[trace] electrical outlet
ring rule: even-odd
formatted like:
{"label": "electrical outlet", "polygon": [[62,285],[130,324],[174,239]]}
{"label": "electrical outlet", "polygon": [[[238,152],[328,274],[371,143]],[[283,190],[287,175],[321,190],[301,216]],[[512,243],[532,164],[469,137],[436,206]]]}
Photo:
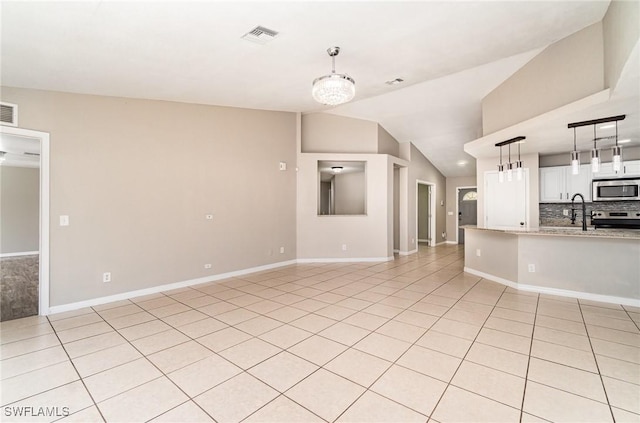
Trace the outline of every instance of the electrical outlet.
{"label": "electrical outlet", "polygon": [[567,209],[563,209],[563,215],[565,216],[569,216],[569,210]]}
{"label": "electrical outlet", "polygon": [[59,218],[59,225],[62,226],[69,226],[69,216],[67,215],[61,215]]}
{"label": "electrical outlet", "polygon": [[411,238],[411,243],[412,245],[415,244],[415,238]]}
{"label": "electrical outlet", "polygon": [[105,272],[104,274],[103,272],[103,277],[102,279],[103,283],[107,283],[111,282],[111,273],[109,272]]}
{"label": "electrical outlet", "polygon": [[342,251],[347,251],[347,244],[342,244]]}
{"label": "electrical outlet", "polygon": [[481,249],[476,249],[476,255],[477,257],[481,257]]}
{"label": "electrical outlet", "polygon": [[213,220],[213,214],[206,214],[205,217],[206,220]]}
{"label": "electrical outlet", "polygon": [[210,269],[212,268],[212,264],[205,264],[204,267],[206,269]]}
{"label": "electrical outlet", "polygon": [[280,246],[280,254],[284,254],[285,250],[286,249],[282,246],[281,248]]}
{"label": "electrical outlet", "polygon": [[280,162],[279,165],[279,170],[281,171],[285,171],[287,170],[287,166],[286,162]]}
{"label": "electrical outlet", "polygon": [[533,273],[536,271],[535,264],[528,264],[528,272]]}

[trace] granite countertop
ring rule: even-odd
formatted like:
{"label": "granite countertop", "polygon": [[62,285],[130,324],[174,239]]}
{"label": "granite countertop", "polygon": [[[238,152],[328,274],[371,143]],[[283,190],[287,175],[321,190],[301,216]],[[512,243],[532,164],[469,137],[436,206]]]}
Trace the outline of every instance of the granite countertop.
{"label": "granite countertop", "polygon": [[539,228],[534,228],[526,229],[516,228],[494,229],[480,228],[469,225],[462,228],[467,229],[473,229],[523,235],[554,236],[573,236],[582,237],[605,238],[615,238],[636,239],[640,240],[640,229],[624,229],[602,228],[595,229],[589,226],[587,231],[582,231],[580,224],[575,227],[555,227],[543,226]]}

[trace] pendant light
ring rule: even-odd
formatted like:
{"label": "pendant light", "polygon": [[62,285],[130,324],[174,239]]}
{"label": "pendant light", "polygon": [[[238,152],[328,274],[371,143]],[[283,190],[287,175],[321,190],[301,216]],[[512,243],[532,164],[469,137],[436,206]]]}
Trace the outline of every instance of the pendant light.
{"label": "pendant light", "polygon": [[[504,182],[504,166],[502,158],[502,147],[506,145],[509,147],[509,153],[507,167],[507,177],[508,181],[512,181],[513,177],[513,173],[514,163],[511,162],[510,147],[512,143],[519,143],[527,137],[520,136],[508,140],[497,143],[495,146],[500,148],[500,162],[498,166],[498,179],[500,183]],[[515,163],[516,167],[516,172],[518,180],[522,180],[523,164],[520,158],[520,148],[518,144],[518,161]]]}
{"label": "pendant light", "polygon": [[509,144],[508,147],[508,154],[507,173],[507,181],[510,182],[513,180],[513,163],[511,162],[510,149],[510,145],[512,144]]}
{"label": "pendant light", "polygon": [[518,159],[516,162],[516,177],[519,182],[523,179],[523,164],[521,160],[520,153],[520,145],[522,141],[517,142],[518,148]]}
{"label": "pendant light", "polygon": [[331,74],[325,75],[317,78],[313,81],[312,94],[313,98],[318,102],[322,104],[335,106],[341,104],[351,101],[355,95],[355,80],[346,74],[339,74],[335,72],[335,57],[340,53],[340,47],[331,47],[326,51],[332,59],[332,70]]}
{"label": "pendant light", "polygon": [[498,179],[500,183],[503,183],[504,181],[504,166],[502,163],[502,146],[500,146],[500,163],[498,166]]}
{"label": "pendant light", "polygon": [[615,139],[615,145],[612,149],[612,154],[613,170],[616,172],[620,172],[622,168],[621,148],[618,144],[618,126],[616,120],[615,125],[616,123],[615,130],[616,128]]}
{"label": "pendant light", "polygon": [[[613,169],[618,173],[622,168],[622,163],[621,148],[618,144],[618,126],[617,122],[626,118],[626,115],[619,115],[610,117],[570,123],[567,126],[574,129],[574,145],[571,154],[571,160],[572,172],[574,175],[579,173],[579,153],[576,148],[576,127],[589,126],[593,125],[593,148],[591,151],[591,169],[593,173],[599,173],[601,164],[600,151],[597,146],[598,139],[596,135],[596,129],[597,125],[612,122],[616,124],[609,127],[615,127],[616,131],[615,136],[615,144],[612,148],[612,158]],[[604,137],[599,140],[609,139],[612,137]],[[608,128],[609,124],[602,128]]]}
{"label": "pendant light", "polygon": [[574,137],[573,150],[571,153],[571,160],[572,174],[574,175],[578,175],[580,171],[580,154],[578,150],[577,152],[576,145],[576,129],[574,126]]}
{"label": "pendant light", "polygon": [[596,125],[594,125],[594,141],[593,139],[594,144],[593,148],[591,151],[591,168],[593,173],[598,173],[600,169],[600,153],[597,147],[596,129]]}

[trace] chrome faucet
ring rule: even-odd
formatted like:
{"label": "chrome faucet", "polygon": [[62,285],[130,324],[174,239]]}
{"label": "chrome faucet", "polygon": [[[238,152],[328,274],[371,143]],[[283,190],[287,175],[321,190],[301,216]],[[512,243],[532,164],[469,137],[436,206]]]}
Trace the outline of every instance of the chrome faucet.
{"label": "chrome faucet", "polygon": [[573,224],[575,224],[576,216],[574,205],[574,201],[577,196],[581,197],[582,209],[582,231],[587,231],[586,220],[586,207],[585,203],[584,198],[581,193],[575,193],[571,199],[572,203],[571,222]]}

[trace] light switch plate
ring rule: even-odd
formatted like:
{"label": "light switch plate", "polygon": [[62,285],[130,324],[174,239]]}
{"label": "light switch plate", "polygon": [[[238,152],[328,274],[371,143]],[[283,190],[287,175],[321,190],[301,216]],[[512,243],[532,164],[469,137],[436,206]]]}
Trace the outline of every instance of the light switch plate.
{"label": "light switch plate", "polygon": [[69,216],[67,215],[60,215],[59,222],[60,226],[69,226]]}
{"label": "light switch plate", "polygon": [[286,162],[280,162],[279,165],[279,170],[281,171],[285,171],[287,170],[287,166]]}

